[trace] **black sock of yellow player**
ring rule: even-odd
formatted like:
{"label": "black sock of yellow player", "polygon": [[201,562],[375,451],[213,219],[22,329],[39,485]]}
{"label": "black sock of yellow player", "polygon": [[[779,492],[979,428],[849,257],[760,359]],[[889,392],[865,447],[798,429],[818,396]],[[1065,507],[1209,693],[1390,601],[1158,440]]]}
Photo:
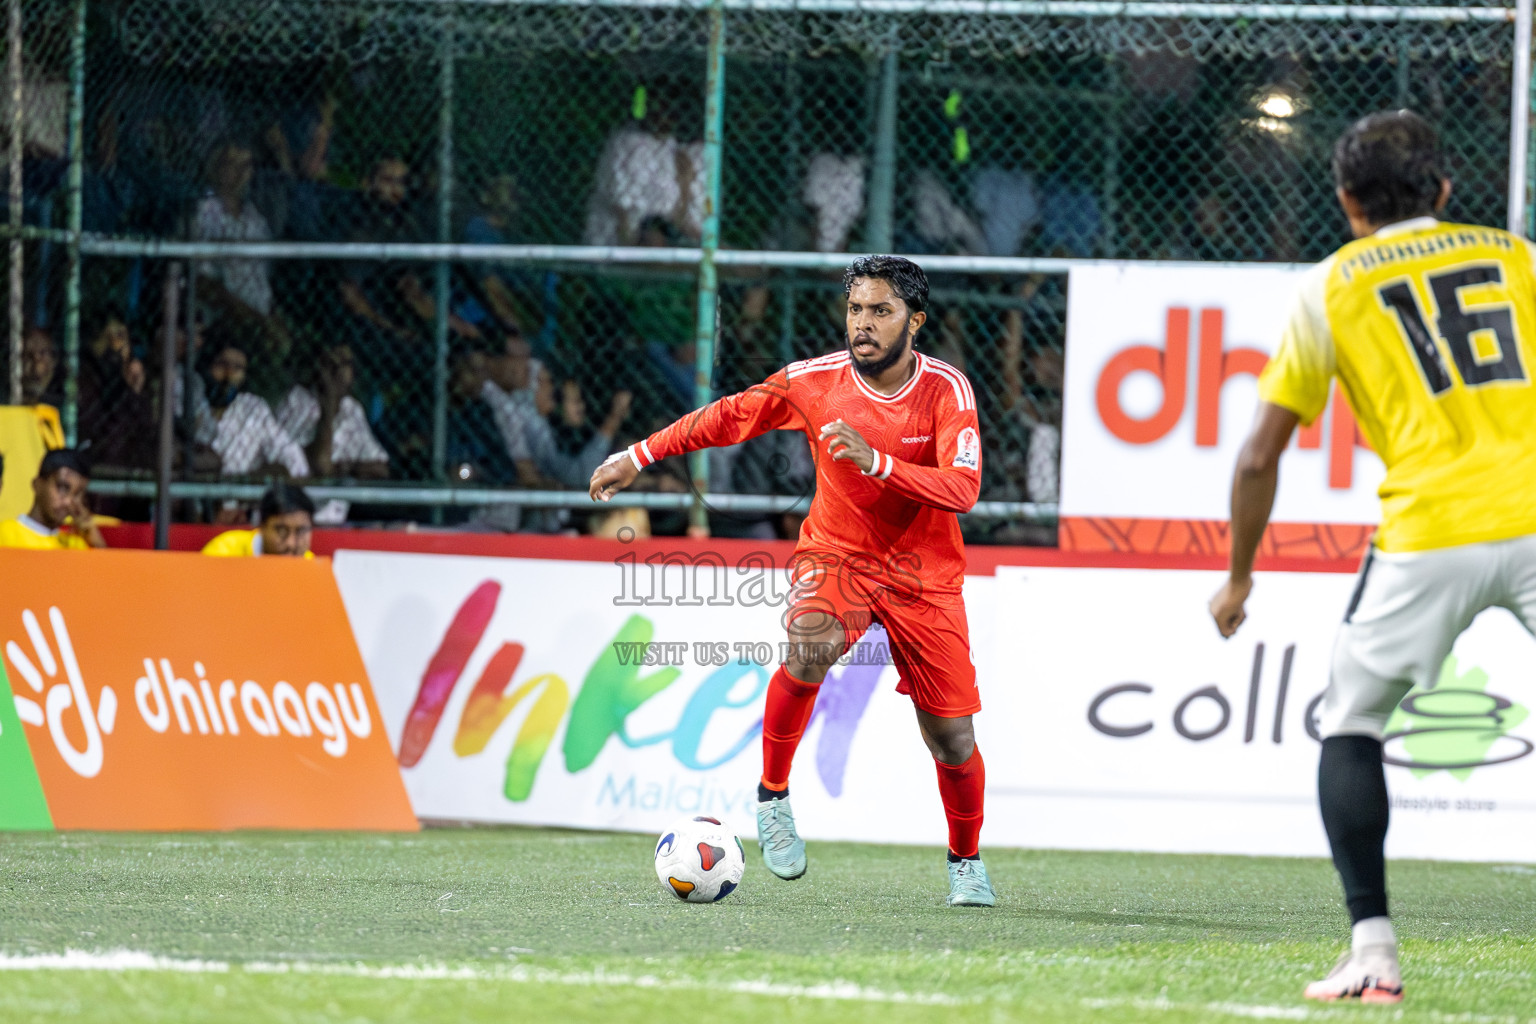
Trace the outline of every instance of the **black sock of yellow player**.
{"label": "black sock of yellow player", "polygon": [[1389,819],[1389,805],[1380,741],[1368,736],[1344,735],[1323,740],[1318,779],[1320,806],[1335,865],[1341,879],[1352,922],[1387,915],[1387,896],[1385,882],[1384,845]]}

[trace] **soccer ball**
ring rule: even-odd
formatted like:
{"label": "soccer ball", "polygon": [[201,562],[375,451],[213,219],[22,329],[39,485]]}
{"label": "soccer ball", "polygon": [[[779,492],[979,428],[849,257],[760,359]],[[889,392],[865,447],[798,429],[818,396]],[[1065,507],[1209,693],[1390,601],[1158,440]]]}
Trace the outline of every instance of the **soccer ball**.
{"label": "soccer ball", "polygon": [[745,864],[744,852],[739,838],[716,818],[705,816],[697,816],[678,821],[661,836],[655,850],[655,871],[664,891],[688,902],[705,903],[718,901],[736,889],[743,875]]}

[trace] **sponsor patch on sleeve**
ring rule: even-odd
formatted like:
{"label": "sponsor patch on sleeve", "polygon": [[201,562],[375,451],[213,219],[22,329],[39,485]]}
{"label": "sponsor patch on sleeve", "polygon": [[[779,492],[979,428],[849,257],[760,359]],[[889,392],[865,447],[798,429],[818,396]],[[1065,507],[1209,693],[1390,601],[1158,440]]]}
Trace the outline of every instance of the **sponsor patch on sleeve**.
{"label": "sponsor patch on sleeve", "polygon": [[961,430],[957,437],[957,452],[951,466],[977,470],[979,466],[981,448],[978,433],[974,428],[966,427]]}

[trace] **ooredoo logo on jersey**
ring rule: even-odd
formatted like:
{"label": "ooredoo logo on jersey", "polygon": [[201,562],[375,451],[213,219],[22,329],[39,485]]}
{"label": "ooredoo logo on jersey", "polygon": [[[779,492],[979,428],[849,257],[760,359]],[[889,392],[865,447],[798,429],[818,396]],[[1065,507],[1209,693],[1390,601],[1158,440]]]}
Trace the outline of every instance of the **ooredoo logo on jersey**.
{"label": "ooredoo logo on jersey", "polygon": [[285,559],[229,560],[139,552],[60,553],[0,551],[0,572],[9,583],[0,597],[0,640],[17,723],[22,727],[54,825],[67,828],[214,828],[243,827],[413,828],[414,821],[328,566]]}

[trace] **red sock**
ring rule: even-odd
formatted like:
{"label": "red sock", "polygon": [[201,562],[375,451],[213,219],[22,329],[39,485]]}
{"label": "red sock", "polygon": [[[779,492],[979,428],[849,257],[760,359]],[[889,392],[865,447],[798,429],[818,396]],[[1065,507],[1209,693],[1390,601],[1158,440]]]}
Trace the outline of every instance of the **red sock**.
{"label": "red sock", "polygon": [[949,828],[949,851],[960,857],[976,857],[979,847],[979,838],[983,817],[985,770],[983,760],[978,747],[965,763],[958,765],[949,765],[936,761],[939,789]]}
{"label": "red sock", "polygon": [[780,792],[787,789],[792,760],[812,714],[819,685],[802,682],[791,677],[784,666],[780,666],[768,684],[763,728],[763,787]]}

